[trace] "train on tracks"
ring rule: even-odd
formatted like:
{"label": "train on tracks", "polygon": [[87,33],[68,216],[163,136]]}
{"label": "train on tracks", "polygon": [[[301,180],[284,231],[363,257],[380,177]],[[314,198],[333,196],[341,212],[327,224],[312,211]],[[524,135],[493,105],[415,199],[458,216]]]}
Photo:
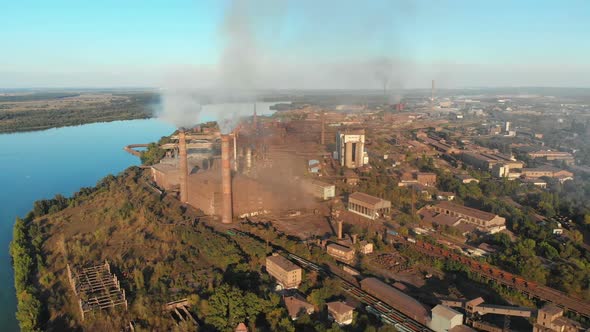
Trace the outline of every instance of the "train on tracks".
{"label": "train on tracks", "polygon": [[415,320],[383,301],[370,294],[364,290],[345,280],[336,274],[316,264],[296,255],[289,253],[283,253],[286,257],[303,268],[325,274],[339,279],[343,290],[367,306],[366,311],[378,317],[383,323],[393,325],[398,331],[407,332],[433,332],[430,328]]}
{"label": "train on tracks", "polygon": [[491,265],[476,260],[455,252],[444,247],[421,240],[417,240],[413,239],[409,240],[402,237],[398,237],[400,242],[413,248],[429,256],[447,259],[460,263],[472,271],[487,279],[491,279],[498,283],[514,289],[530,297],[553,303],[567,310],[590,319],[590,303],[580,298],[574,297],[557,290],[526,279],[521,276],[508,272]]}

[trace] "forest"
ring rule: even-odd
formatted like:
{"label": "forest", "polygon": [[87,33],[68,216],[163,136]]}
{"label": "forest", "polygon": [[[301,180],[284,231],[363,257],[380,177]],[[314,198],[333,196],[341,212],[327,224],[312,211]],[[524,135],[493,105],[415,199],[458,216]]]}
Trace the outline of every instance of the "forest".
{"label": "forest", "polygon": [[[90,102],[82,101],[78,102],[58,103],[69,97],[76,97],[76,95],[50,94],[44,94],[38,98],[50,98],[48,99],[37,99],[33,96],[15,96],[14,104],[4,100],[0,100],[0,133],[41,130],[58,127],[80,125],[90,123],[149,118],[153,116],[154,105],[158,103],[159,97],[154,93],[141,93],[117,94],[111,99]],[[26,108],[23,103],[34,100],[34,104],[26,103]]]}

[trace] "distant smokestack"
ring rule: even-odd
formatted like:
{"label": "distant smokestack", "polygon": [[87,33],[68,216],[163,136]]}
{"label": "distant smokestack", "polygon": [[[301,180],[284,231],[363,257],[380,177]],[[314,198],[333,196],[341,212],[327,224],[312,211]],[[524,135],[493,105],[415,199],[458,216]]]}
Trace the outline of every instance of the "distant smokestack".
{"label": "distant smokestack", "polygon": [[434,102],[435,98],[434,100],[435,92],[435,80],[432,80],[431,97],[431,107],[433,112],[434,110]]}
{"label": "distant smokestack", "polygon": [[178,134],[179,140],[178,146],[179,148],[179,167],[180,189],[180,199],[182,203],[188,203],[188,171],[187,152],[185,132],[181,129]]}
{"label": "distant smokestack", "polygon": [[222,203],[222,211],[221,215],[222,219],[222,223],[228,224],[232,222],[232,200],[231,177],[230,161],[229,140],[230,139],[229,135],[221,135],[221,161]]}
{"label": "distant smokestack", "polygon": [[257,127],[257,115],[256,106],[256,102],[254,102],[254,108],[252,124],[253,124],[253,128],[256,129]]}
{"label": "distant smokestack", "polygon": [[325,113],[322,113],[321,124],[321,131],[320,144],[323,145],[325,144]]}
{"label": "distant smokestack", "polygon": [[237,154],[237,132],[234,132],[233,135],[233,167],[235,172],[237,172],[238,165]]}
{"label": "distant smokestack", "polygon": [[251,169],[252,165],[252,150],[249,146],[246,151],[246,169],[249,171]]}
{"label": "distant smokestack", "polygon": [[343,238],[343,233],[342,229],[343,223],[342,221],[337,221],[337,236],[338,240],[342,240]]}

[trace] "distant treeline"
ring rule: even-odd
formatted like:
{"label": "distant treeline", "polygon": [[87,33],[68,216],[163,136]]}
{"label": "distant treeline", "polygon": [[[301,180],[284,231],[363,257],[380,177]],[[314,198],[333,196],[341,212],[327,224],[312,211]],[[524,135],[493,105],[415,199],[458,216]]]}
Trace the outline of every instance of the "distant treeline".
{"label": "distant treeline", "polygon": [[74,93],[52,92],[46,92],[42,93],[34,93],[30,94],[16,95],[0,96],[0,102],[22,102],[43,100],[52,99],[57,99],[71,97],[76,97],[80,95],[79,93]]}
{"label": "distant treeline", "polygon": [[[58,127],[87,124],[90,123],[137,119],[145,119],[153,116],[152,106],[159,101],[159,96],[151,93],[143,93],[139,94],[132,94],[126,95],[130,100],[113,100],[112,103],[85,108],[51,109],[42,109],[19,111],[12,111],[0,109],[0,133],[41,130]],[[65,97],[62,93],[60,96]]]}

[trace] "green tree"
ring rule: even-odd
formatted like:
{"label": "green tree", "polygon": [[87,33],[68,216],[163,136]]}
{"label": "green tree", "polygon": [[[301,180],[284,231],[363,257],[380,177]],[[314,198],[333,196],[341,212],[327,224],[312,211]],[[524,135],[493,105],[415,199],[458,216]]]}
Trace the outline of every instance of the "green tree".
{"label": "green tree", "polygon": [[145,151],[142,151],[140,155],[141,162],[146,165],[152,165],[158,163],[165,155],[165,150],[160,148],[158,144],[156,143],[150,143]]}
{"label": "green tree", "polygon": [[16,315],[21,331],[40,331],[37,326],[41,312],[41,304],[39,300],[31,293],[27,291],[23,291],[17,295],[18,305]]}
{"label": "green tree", "polygon": [[237,288],[228,286],[227,284],[222,284],[221,286],[217,287],[208,302],[209,306],[209,311],[205,321],[220,331],[231,331],[240,323],[245,321],[247,317],[246,305],[244,301],[243,292]]}

